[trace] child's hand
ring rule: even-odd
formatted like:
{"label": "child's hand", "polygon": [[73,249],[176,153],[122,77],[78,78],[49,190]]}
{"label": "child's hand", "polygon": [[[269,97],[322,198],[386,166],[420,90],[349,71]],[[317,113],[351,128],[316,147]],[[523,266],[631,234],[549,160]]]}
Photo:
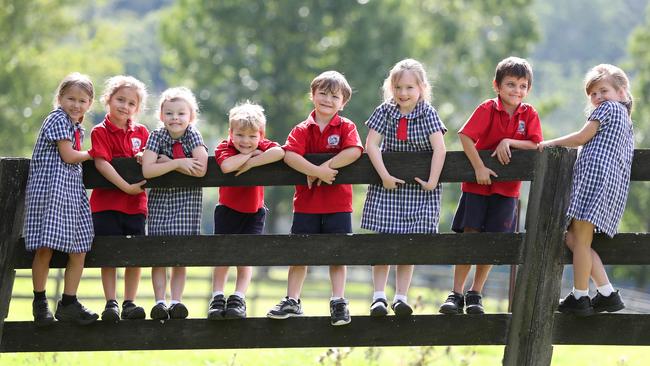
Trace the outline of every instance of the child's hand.
{"label": "child's hand", "polygon": [[403,180],[389,175],[386,179],[382,178],[382,183],[384,188],[389,190],[398,188],[398,184],[403,184],[406,182]]}
{"label": "child's hand", "polygon": [[248,163],[251,160],[248,160],[238,169],[235,175],[236,176],[238,176],[244,173],[252,168],[252,165]]}
{"label": "child's hand", "polygon": [[[332,184],[335,179],[336,175],[338,174],[338,170],[333,169],[326,165],[320,165],[318,168],[316,176],[321,182],[328,184]],[[320,182],[317,184],[320,185]]]}
{"label": "child's hand", "polygon": [[203,166],[199,160],[195,158],[183,158],[181,159],[175,159],[178,165],[177,170],[182,173],[188,175],[193,176],[197,176],[200,171],[202,170]]}
{"label": "child's hand", "polygon": [[142,164],[142,160],[143,152],[141,152],[143,151],[139,152],[134,156],[136,159],[136,161],[138,164]]}
{"label": "child's hand", "polygon": [[142,181],[128,185],[124,192],[130,195],[136,195],[140,193],[144,192],[144,188],[142,187],[146,182],[146,180],[142,180]]}
{"label": "child's hand", "polygon": [[264,152],[258,149],[257,149],[255,150],[250,153],[251,157],[254,157],[263,153]]}
{"label": "child's hand", "polygon": [[498,177],[498,175],[492,170],[486,167],[481,167],[483,168],[476,169],[475,172],[477,183],[483,185],[488,185],[492,183],[491,180],[490,176]]}
{"label": "child's hand", "polygon": [[311,189],[313,185],[314,182],[316,182],[318,187],[319,185],[320,187],[321,180],[314,176],[307,176],[307,185],[309,189]]}
{"label": "child's hand", "polygon": [[422,189],[426,191],[430,191],[436,188],[437,186],[437,182],[432,181],[432,182],[427,181],[423,181],[423,180],[417,177],[415,177],[414,180],[418,182],[422,187]]}
{"label": "child's hand", "polygon": [[491,157],[497,157],[498,161],[503,165],[509,164],[511,156],[510,143],[509,139],[503,139],[498,145],[494,152],[491,155]]}
{"label": "child's hand", "polygon": [[163,154],[159,154],[157,158],[156,163],[163,163],[173,160],[168,157],[168,156]]}
{"label": "child's hand", "polygon": [[543,151],[546,147],[550,147],[554,145],[552,145],[547,141],[543,141],[539,143],[538,142],[537,148],[540,152],[544,152]]}

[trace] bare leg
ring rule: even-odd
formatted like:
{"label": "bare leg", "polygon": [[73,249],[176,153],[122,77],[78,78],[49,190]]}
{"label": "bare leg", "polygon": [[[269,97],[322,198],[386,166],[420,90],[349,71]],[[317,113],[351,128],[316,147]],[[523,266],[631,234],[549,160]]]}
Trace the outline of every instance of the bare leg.
{"label": "bare leg", "polygon": [[573,219],[570,225],[567,234],[572,244],[573,252],[574,286],[577,289],[584,290],[588,289],[590,275],[592,271],[592,253],[591,246],[593,235],[594,225],[590,222]]}
{"label": "bare leg", "polygon": [[[591,248],[592,262],[592,267],[590,275],[596,286],[601,286],[610,283],[602,261],[597,253]],[[573,248],[577,239],[574,232],[568,231],[565,237],[565,241],[568,248],[573,252]]]}
{"label": "bare leg", "polygon": [[295,299],[299,299],[307,272],[308,266],[290,266],[288,271],[288,275],[287,296]]}
{"label": "bare leg", "polygon": [[493,265],[476,265],[476,268],[473,282],[470,290],[474,291],[481,292],[487,279],[489,273]]}
{"label": "bare leg", "polygon": [[69,256],[64,276],[64,288],[63,293],[67,295],[76,295],[80,281],[84,268],[84,264],[86,253],[70,253]]}
{"label": "bare leg", "polygon": [[398,295],[402,295],[406,296],[408,292],[410,285],[414,269],[414,265],[396,265],[396,286],[395,293]]}
{"label": "bare leg", "polygon": [[36,250],[32,264],[32,279],[34,291],[39,292],[45,291],[49,271],[49,267],[50,261],[54,250],[47,248],[40,248]]}
{"label": "bare leg", "polygon": [[116,289],[116,268],[112,267],[104,267],[106,268],[101,268],[102,283],[106,301],[107,300],[117,300]]}
{"label": "bare leg", "polygon": [[151,274],[152,278],[152,282],[154,293],[154,297],[155,301],[164,300],[166,299],[166,295],[167,275],[166,267],[152,267]]}
{"label": "bare leg", "polygon": [[[463,294],[467,277],[471,269],[471,265],[461,264],[463,265],[454,265],[454,274],[453,291],[458,293]],[[464,233],[477,233],[481,230],[469,227],[465,227],[463,230]]]}
{"label": "bare leg", "polygon": [[184,290],[186,277],[186,267],[172,267],[171,272],[170,286],[171,290],[171,299],[175,300],[180,302]]}
{"label": "bare leg", "polygon": [[390,268],[390,265],[374,265],[372,267],[373,287],[375,292],[381,291],[381,292],[385,291],[387,281]]}
{"label": "bare leg", "polygon": [[140,279],[141,268],[137,267],[126,267],[124,274],[125,283],[125,287],[124,300],[130,300],[135,301],[136,296]]}
{"label": "bare leg", "polygon": [[345,282],[346,284],[347,267],[344,265],[330,265],[329,268],[330,279],[332,288],[332,297],[337,297],[344,298]]}
{"label": "bare leg", "polygon": [[214,267],[213,271],[212,282],[213,283],[212,292],[219,291],[223,292],[228,278],[228,274],[229,266],[217,266],[219,267]]}
{"label": "bare leg", "polygon": [[236,282],[235,291],[240,293],[245,294],[251,281],[252,275],[252,266],[237,266],[237,277]]}

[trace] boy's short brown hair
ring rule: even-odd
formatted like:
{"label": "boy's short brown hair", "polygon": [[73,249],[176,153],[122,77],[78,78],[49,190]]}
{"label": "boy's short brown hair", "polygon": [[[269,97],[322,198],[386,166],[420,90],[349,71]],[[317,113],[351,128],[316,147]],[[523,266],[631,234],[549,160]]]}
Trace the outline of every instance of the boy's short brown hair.
{"label": "boy's short brown hair", "polygon": [[528,82],[528,89],[532,88],[533,78],[533,73],[532,68],[528,61],[522,58],[511,56],[499,62],[496,68],[494,79],[498,86],[506,76],[512,76],[518,78],[526,78]]}
{"label": "boy's short brown hair", "polygon": [[312,80],[310,88],[311,90],[311,94],[314,95],[317,90],[323,90],[333,92],[341,91],[343,98],[343,104],[350,100],[352,92],[352,90],[348,82],[342,74],[336,71],[327,71],[322,73]]}
{"label": "boy's short brown hair", "polygon": [[247,100],[247,101],[241,103],[230,109],[229,114],[229,129],[241,128],[245,130],[255,130],[264,134],[266,122],[266,118],[264,114],[264,110],[262,106],[253,103]]}

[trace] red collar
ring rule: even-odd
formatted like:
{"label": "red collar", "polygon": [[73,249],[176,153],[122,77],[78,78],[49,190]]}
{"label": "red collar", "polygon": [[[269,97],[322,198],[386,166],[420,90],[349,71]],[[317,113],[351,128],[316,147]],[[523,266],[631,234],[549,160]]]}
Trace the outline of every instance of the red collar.
{"label": "red collar", "polygon": [[[337,112],[331,119],[327,125],[336,126],[341,124],[341,117],[340,117]],[[313,110],[310,114],[307,120],[307,125],[318,125],[315,119],[315,110]]]}
{"label": "red collar", "polygon": [[[122,131],[124,130],[120,128],[111,122],[108,113],[105,117],[104,122],[106,126],[109,130],[111,132]],[[128,119],[127,122],[127,131],[134,131],[132,119]]]}
{"label": "red collar", "polygon": [[[503,104],[500,98],[498,96],[494,99],[495,101],[495,107],[497,111],[505,111]],[[518,107],[515,109],[514,114],[520,114],[526,111],[527,107],[528,106],[524,103],[520,103]]]}

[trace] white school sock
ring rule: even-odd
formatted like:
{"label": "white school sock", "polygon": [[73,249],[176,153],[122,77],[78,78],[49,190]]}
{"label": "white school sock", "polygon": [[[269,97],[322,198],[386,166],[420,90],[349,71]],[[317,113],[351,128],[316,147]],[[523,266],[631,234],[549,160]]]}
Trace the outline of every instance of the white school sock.
{"label": "white school sock", "polygon": [[589,292],[588,293],[588,289],[584,290],[579,290],[574,287],[572,291],[574,296],[574,298],[579,299],[584,296],[588,296]]}
{"label": "white school sock", "polygon": [[395,303],[400,300],[405,303],[409,303],[407,301],[407,296],[405,295],[395,294],[393,301],[393,303]]}
{"label": "white school sock", "polygon": [[246,296],[242,293],[238,291],[236,291],[232,294],[236,296],[237,296],[242,299],[246,298],[244,297]]}
{"label": "white school sock", "polygon": [[156,300],[156,304],[161,304],[165,305],[165,300],[163,299],[161,300]]}
{"label": "white school sock", "polygon": [[382,299],[386,299],[386,296],[385,291],[377,291],[373,292],[373,302],[380,298]]}
{"label": "white school sock", "polygon": [[212,296],[213,298],[218,295],[224,295],[224,292],[222,291],[214,291],[212,294]]}
{"label": "white school sock", "polygon": [[598,292],[602,295],[606,297],[610,296],[615,290],[611,284],[612,283],[607,283],[607,284],[600,286],[597,287]]}
{"label": "white school sock", "polygon": [[330,301],[338,300],[340,299],[344,299],[343,297],[333,296],[330,298]]}
{"label": "white school sock", "polygon": [[170,302],[170,306],[176,304],[180,303],[180,301],[178,300],[171,300]]}

